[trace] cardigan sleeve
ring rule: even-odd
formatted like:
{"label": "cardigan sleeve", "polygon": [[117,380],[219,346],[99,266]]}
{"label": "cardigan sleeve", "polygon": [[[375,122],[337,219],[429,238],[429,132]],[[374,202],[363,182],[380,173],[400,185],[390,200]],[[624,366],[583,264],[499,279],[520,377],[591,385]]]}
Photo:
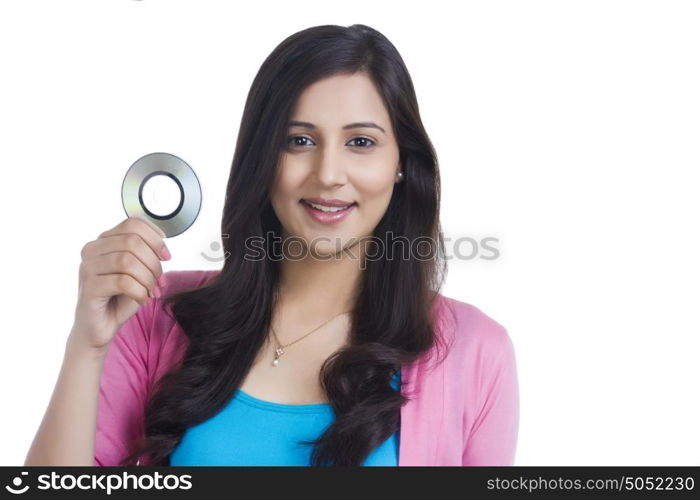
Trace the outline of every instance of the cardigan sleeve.
{"label": "cardigan sleeve", "polygon": [[144,430],[143,421],[145,406],[148,394],[148,378],[149,372],[148,361],[149,333],[156,298],[152,298],[120,327],[113,338],[104,359],[100,382],[95,441],[94,466],[116,466],[127,453],[131,440],[142,435]]}
{"label": "cardigan sleeve", "polygon": [[482,352],[481,366],[483,394],[480,399],[481,403],[478,415],[469,430],[462,458],[463,465],[492,466],[513,465],[517,443],[519,422],[519,389],[515,354],[513,344],[506,330],[497,324]]}

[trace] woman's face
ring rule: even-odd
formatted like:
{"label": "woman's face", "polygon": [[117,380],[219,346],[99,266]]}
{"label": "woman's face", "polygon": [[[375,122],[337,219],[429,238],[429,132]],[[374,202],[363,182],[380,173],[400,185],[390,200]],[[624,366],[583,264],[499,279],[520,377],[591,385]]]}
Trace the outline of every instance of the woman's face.
{"label": "woman's face", "polygon": [[[302,92],[292,112],[286,148],[282,153],[271,195],[271,203],[283,227],[283,237],[295,236],[302,239],[311,251],[319,255],[332,255],[372,234],[388,206],[400,167],[398,146],[388,113],[379,94],[367,74],[357,73],[352,75],[335,75],[316,82]],[[335,199],[354,206],[335,215],[312,208],[302,201],[314,198]],[[331,224],[328,220],[341,214],[343,219]]]}

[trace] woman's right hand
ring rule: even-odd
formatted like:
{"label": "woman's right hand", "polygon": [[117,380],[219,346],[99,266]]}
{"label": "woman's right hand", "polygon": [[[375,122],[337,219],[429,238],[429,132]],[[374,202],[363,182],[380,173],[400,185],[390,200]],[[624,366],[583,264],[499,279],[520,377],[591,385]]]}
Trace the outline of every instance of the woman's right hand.
{"label": "woman's right hand", "polygon": [[81,347],[92,348],[99,351],[106,350],[114,335],[122,325],[153,297],[157,281],[163,271],[160,260],[170,260],[170,254],[163,240],[164,236],[161,230],[151,223],[137,217],[129,217],[113,228],[100,234],[98,238],[85,244],[81,251],[81,262],[79,270],[79,290],[74,322],[69,341],[78,343]]}

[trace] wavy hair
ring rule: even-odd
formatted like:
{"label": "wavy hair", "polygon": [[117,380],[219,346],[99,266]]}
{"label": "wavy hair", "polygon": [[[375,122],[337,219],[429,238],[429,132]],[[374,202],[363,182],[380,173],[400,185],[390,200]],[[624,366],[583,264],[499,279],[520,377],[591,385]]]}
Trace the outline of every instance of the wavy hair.
{"label": "wavy hair", "polygon": [[[397,259],[381,258],[368,260],[359,281],[348,344],[329,357],[321,367],[320,382],[336,417],[330,426],[312,442],[311,466],[360,466],[371,452],[400,428],[400,409],[409,399],[391,386],[391,378],[403,364],[412,362],[442,343],[432,318],[446,271],[443,237],[439,222],[440,184],[436,154],[422,123],[412,80],[398,51],[384,35],[367,25],[355,24],[348,27],[333,25],[313,26],[286,37],[265,59],[252,84],[245,104],[227,186],[221,227],[226,258],[222,270],[209,282],[195,289],[177,290],[163,298],[162,306],[179,324],[189,341],[182,361],[157,381],[145,407],[144,436],[132,443],[120,465],[170,465],[170,455],[188,428],[210,419],[226,406],[241,384],[265,342],[278,297],[279,260],[246,258],[245,240],[258,236],[268,252],[272,253],[271,234],[281,238],[281,225],[270,203],[270,194],[279,160],[287,142],[288,122],[296,100],[305,87],[326,76],[363,72],[369,76],[387,108],[398,144],[405,179],[394,186],[389,206],[374,231],[372,239],[390,248],[390,234],[409,242],[414,251]],[[426,240],[433,243],[431,258],[416,257],[415,245]]]}

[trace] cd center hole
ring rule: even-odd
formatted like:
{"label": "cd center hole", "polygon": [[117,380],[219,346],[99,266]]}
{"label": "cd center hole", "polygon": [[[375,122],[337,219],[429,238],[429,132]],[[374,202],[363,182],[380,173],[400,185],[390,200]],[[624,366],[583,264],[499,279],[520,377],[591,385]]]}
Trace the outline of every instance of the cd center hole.
{"label": "cd center hole", "polygon": [[176,183],[171,177],[164,175],[155,175],[147,180],[142,189],[142,199],[145,207],[154,214],[160,216],[166,216],[174,212],[177,208],[180,202],[180,190]]}

